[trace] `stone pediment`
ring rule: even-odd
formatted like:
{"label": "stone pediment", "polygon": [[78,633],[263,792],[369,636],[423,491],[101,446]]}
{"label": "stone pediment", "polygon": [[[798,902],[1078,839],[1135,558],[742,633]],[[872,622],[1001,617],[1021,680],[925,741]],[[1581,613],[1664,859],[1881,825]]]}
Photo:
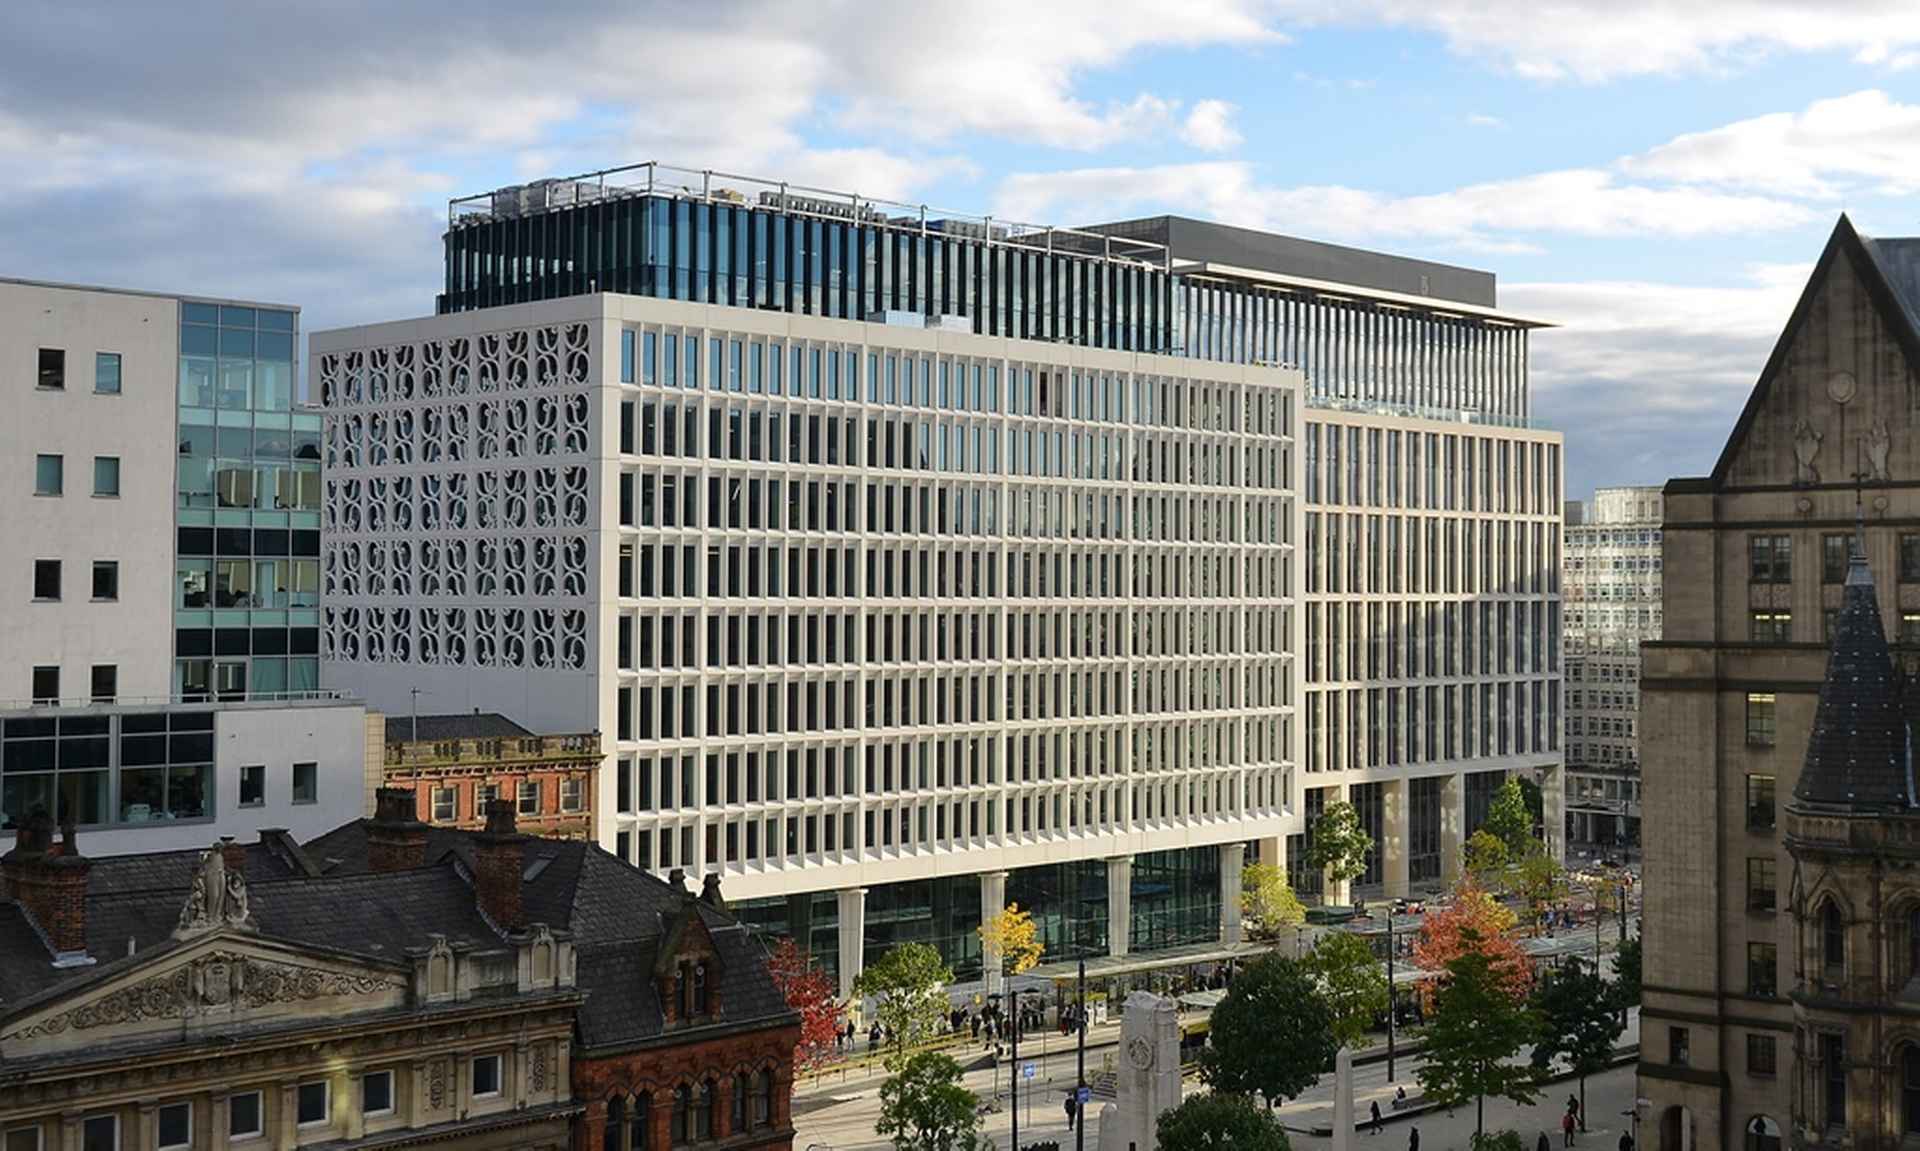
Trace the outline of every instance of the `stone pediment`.
{"label": "stone pediment", "polygon": [[70,994],[55,997],[0,1025],[0,1058],[13,1059],[70,1052],[171,1035],[187,1038],[245,1028],[268,1028],[402,1006],[408,1001],[409,975],[323,953],[311,953],[236,931],[219,931],[153,954],[151,962],[76,984]]}

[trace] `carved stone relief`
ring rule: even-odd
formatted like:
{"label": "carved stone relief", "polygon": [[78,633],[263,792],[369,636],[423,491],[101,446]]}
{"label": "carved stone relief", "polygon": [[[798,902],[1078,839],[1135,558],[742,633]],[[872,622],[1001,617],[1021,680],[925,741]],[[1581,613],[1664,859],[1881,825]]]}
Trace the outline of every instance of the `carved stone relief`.
{"label": "carved stone relief", "polygon": [[376,994],[396,989],[397,982],[380,976],[319,969],[224,952],[213,952],[157,977],[144,980],[33,1024],[17,1034],[24,1039],[103,1027],[123,1026],[159,1020],[184,1019],[236,1007],[249,1008],[325,998]]}

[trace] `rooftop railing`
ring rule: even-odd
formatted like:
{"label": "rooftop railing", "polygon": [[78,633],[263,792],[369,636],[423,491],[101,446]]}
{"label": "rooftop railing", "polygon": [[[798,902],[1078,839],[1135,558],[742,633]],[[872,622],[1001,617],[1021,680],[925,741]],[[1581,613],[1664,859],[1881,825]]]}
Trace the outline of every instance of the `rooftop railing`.
{"label": "rooftop railing", "polygon": [[358,704],[363,702],[345,692],[331,689],[313,689],[298,691],[250,693],[246,694],[188,693],[160,696],[116,696],[111,698],[73,697],[38,699],[0,699],[0,712],[35,712],[131,710],[165,707],[267,708],[301,704],[315,705]]}
{"label": "rooftop railing", "polygon": [[449,200],[448,229],[635,196],[661,196],[781,211],[789,215],[857,222],[924,235],[978,240],[984,244],[1071,253],[1168,271],[1173,265],[1169,248],[1153,242],[1051,225],[1036,225],[866,196],[855,193],[708,169],[690,169],[654,161],[564,177],[548,178]]}

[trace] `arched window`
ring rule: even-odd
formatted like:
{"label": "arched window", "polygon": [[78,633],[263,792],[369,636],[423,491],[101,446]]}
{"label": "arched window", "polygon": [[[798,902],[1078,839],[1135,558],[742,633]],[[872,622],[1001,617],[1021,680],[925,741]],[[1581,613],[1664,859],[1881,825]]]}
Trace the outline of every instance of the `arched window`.
{"label": "arched window", "polygon": [[1828,900],[1823,905],[1821,916],[1821,952],[1823,965],[1829,975],[1836,977],[1843,971],[1845,959],[1845,926],[1840,910],[1834,901]]}
{"label": "arched window", "polygon": [[675,1088],[673,1110],[670,1121],[670,1139],[673,1147],[684,1147],[689,1141],[689,1121],[692,1108],[692,1088],[686,1084]]}
{"label": "arched window", "polygon": [[643,1090],[634,1097],[630,1111],[629,1131],[630,1135],[629,1151],[650,1151],[652,1097],[647,1091]]}
{"label": "arched window", "polygon": [[692,1137],[695,1142],[708,1140],[713,1137],[714,1119],[717,1092],[713,1080],[709,1079],[700,1084],[696,1092],[693,1105],[693,1130]]}
{"label": "arched window", "polygon": [[603,1145],[606,1151],[621,1151],[620,1137],[622,1126],[625,1120],[625,1099],[617,1094],[608,1101],[603,1137]]}
{"label": "arched window", "polygon": [[1909,980],[1920,976],[1920,904],[1908,911],[1906,926],[1907,930],[1908,962],[1905,974]]}
{"label": "arched window", "polygon": [[1781,1144],[1779,1127],[1775,1121],[1765,1115],[1755,1115],[1747,1122],[1743,1131],[1745,1151],[1779,1151]]}
{"label": "arched window", "polygon": [[754,1079],[750,1113],[753,1126],[758,1127],[770,1125],[772,1121],[771,1112],[771,1101],[773,1096],[774,1072],[770,1069],[763,1069]]}
{"label": "arched window", "polygon": [[1902,1073],[1901,1108],[1903,1123],[1901,1130],[1903,1134],[1920,1134],[1920,1046],[1909,1044],[1903,1048],[1900,1064]]}
{"label": "arched window", "polygon": [[747,1099],[749,1091],[749,1076],[742,1071],[733,1075],[733,1086],[730,1103],[731,1133],[737,1134],[747,1130]]}

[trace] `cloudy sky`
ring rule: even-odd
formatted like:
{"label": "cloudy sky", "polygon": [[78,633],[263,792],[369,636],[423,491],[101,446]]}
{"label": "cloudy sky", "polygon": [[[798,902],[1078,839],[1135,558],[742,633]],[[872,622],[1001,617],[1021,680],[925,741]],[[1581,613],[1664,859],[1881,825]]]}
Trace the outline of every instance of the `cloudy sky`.
{"label": "cloudy sky", "polygon": [[1707,471],[1834,218],[1845,209],[1866,234],[1920,234],[1920,6],[1901,0],[1341,0],[1109,0],[729,3],[257,2],[153,4],[10,0],[0,21],[0,274],[300,303],[308,330],[431,311],[446,198],[521,180],[651,159],[781,177],[956,210],[1059,224],[1164,209],[1494,270],[1503,306],[1565,325],[1536,339],[1536,409],[1569,437],[1569,492]]}

